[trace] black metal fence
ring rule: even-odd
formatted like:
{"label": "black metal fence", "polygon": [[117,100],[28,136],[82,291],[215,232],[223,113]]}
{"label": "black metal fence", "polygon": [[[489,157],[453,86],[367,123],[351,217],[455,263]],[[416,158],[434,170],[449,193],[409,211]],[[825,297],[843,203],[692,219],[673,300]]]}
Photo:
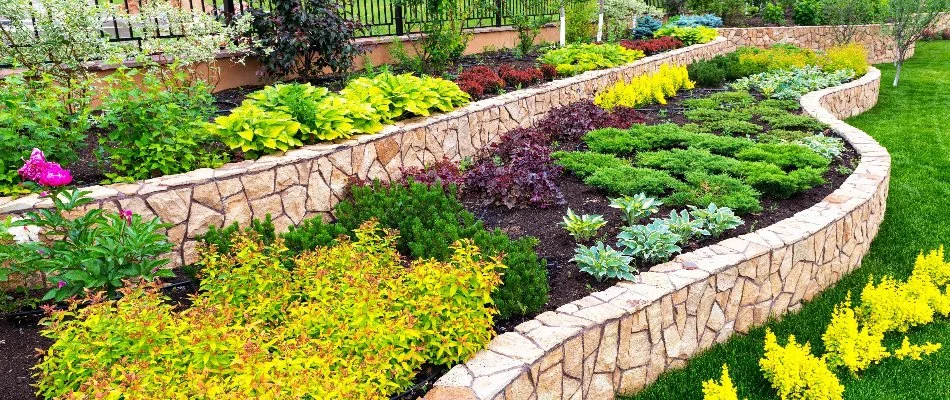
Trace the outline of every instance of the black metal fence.
{"label": "black metal fence", "polygon": [[[425,19],[426,12],[423,5],[405,5],[399,0],[338,0],[346,17],[361,23],[363,27],[358,36],[365,37],[400,35],[419,32]],[[544,19],[554,23],[557,17],[559,8],[559,0],[461,0],[467,15],[463,21],[466,28],[497,27],[510,25],[514,16],[522,15]],[[272,6],[272,0],[179,0],[180,6],[184,8],[203,11],[212,15],[224,17],[243,14],[254,8],[269,11]],[[138,41],[142,36],[127,21],[111,20],[103,23],[103,32],[115,41]],[[112,4],[134,13],[142,6],[143,0],[92,0],[97,5]],[[173,27],[168,27],[167,31],[156,32],[157,37],[173,37],[177,35]]]}

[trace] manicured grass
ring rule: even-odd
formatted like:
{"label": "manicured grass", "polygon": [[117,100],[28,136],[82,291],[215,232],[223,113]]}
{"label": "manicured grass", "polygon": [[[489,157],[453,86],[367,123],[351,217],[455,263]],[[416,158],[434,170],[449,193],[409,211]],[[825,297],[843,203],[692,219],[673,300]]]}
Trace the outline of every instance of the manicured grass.
{"label": "manicured grass", "polygon": [[[798,340],[810,342],[816,355],[824,351],[821,338],[835,304],[842,302],[849,291],[858,295],[870,276],[892,275],[901,278],[908,277],[917,253],[950,244],[950,41],[918,43],[915,57],[905,63],[899,88],[892,88],[894,69],[892,65],[877,65],[883,72],[881,93],[878,105],[874,109],[847,121],[871,135],[888,149],[892,157],[892,174],[886,216],[880,231],[861,267],[805,306],[798,313],[767,325],[778,335],[782,344],[787,335],[794,334]],[[919,361],[889,359],[869,369],[858,378],[841,374],[846,399],[950,399],[950,322],[944,319],[924,327],[912,329],[909,335],[912,343],[939,342],[945,345],[938,353]],[[732,378],[739,388],[739,399],[777,399],[776,395],[759,370],[765,328],[761,327],[742,337],[735,337],[695,358],[684,369],[663,375],[657,382],[629,400],[662,399],[702,399],[701,381],[719,377],[722,364],[728,364]],[[886,337],[887,347],[893,348],[899,345],[903,337],[895,334]]]}

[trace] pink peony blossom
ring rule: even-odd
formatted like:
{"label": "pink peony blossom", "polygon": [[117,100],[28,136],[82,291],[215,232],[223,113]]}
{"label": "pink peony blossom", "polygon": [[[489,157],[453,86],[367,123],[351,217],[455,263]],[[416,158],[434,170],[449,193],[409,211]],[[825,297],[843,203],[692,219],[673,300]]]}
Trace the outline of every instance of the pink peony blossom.
{"label": "pink peony blossom", "polygon": [[63,168],[57,163],[51,162],[46,164],[42,174],[36,182],[43,186],[54,187],[65,186],[72,182],[72,176],[69,170]]}
{"label": "pink peony blossom", "polygon": [[47,163],[44,153],[39,148],[34,148],[29,159],[25,161],[24,165],[18,170],[19,175],[25,180],[36,181],[39,179]]}
{"label": "pink peony blossom", "polygon": [[131,225],[132,223],[133,212],[130,210],[121,210],[120,213],[121,218],[128,224]]}

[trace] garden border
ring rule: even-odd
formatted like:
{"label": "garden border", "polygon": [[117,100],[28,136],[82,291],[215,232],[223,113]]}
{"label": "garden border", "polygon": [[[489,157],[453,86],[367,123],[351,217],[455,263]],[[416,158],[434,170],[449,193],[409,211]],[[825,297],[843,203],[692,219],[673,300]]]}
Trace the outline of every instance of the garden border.
{"label": "garden border", "polygon": [[[448,113],[410,119],[385,126],[381,133],[302,147],[285,153],[226,165],[217,169],[208,168],[131,183],[87,187],[96,202],[70,213],[76,217],[92,207],[114,210],[127,209],[146,218],[157,216],[172,226],[167,233],[176,248],[169,256],[174,266],[195,262],[196,237],[214,226],[228,225],[235,221],[246,227],[252,219],[272,215],[279,232],[307,218],[330,215],[335,205],[344,195],[347,184],[352,178],[392,180],[399,177],[401,168],[419,167],[446,157],[454,161],[473,156],[512,129],[530,126],[553,108],[589,98],[618,80],[655,71],[663,64],[684,65],[734,50],[735,46],[720,37],[711,42],[682,48],[644,58],[628,65],[610,69],[593,71],[475,102]],[[30,195],[16,199],[0,197],[0,216],[21,215],[32,210],[52,207],[52,200]]]}
{"label": "garden border", "polygon": [[877,104],[881,72],[872,66],[864,77],[842,85],[806,94],[800,101],[805,112],[827,124],[850,143],[861,157],[861,162],[840,188],[812,207],[768,227],[685,254],[640,274],[637,282],[624,282],[540,315],[499,336],[467,362],[451,369],[424,398],[428,400],[612,399],[616,393],[630,394],[652,382],[664,371],[684,366],[688,358],[732,336],[797,308],[858,266],[876,234],[885,211],[890,171],[890,155],[872,137],[838,119],[857,115]]}

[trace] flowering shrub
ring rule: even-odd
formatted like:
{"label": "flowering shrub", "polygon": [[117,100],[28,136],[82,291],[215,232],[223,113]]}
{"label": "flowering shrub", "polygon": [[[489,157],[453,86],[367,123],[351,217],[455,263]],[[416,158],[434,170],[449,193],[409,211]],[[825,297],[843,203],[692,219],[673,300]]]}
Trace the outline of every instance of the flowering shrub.
{"label": "flowering shrub", "polygon": [[668,25],[659,29],[654,32],[654,38],[669,36],[677,39],[687,46],[697,44],[710,42],[718,36],[718,32],[716,29],[703,26],[689,27],[677,27]]}
{"label": "flowering shrub", "polygon": [[492,68],[485,66],[475,66],[466,69],[460,74],[456,82],[462,90],[472,96],[480,96],[487,93],[490,94],[497,93],[501,88],[505,86],[505,82],[499,76]]}
{"label": "flowering shrub", "polygon": [[779,345],[775,334],[767,329],[765,344],[765,355],[759,362],[762,371],[782,399],[823,400],[841,400],[844,389],[825,361],[811,354],[811,349],[809,344],[800,345],[796,343],[794,335],[790,335],[786,346]]}
{"label": "flowering shrub", "polygon": [[718,383],[712,379],[703,382],[702,385],[703,394],[704,394],[703,400],[738,400],[736,389],[729,375],[728,368],[725,363],[722,368],[722,373],[720,381]]}
{"label": "flowering shrub", "polygon": [[853,79],[856,74],[851,70],[839,70],[831,73],[823,72],[818,66],[809,66],[766,72],[739,79],[730,86],[734,89],[757,91],[768,97],[779,99],[799,99],[803,94],[813,91],[842,84]]}
{"label": "flowering shrub", "polygon": [[449,261],[419,260],[404,265],[395,248],[396,232],[382,230],[370,221],[355,232],[355,238],[295,257],[293,271],[282,267],[279,255],[285,250],[279,242],[267,246],[243,236],[236,238],[233,256],[204,249],[199,251],[205,268],[199,294],[193,297],[193,306],[178,312],[161,297],[153,285],[123,289],[123,299],[105,301],[95,297],[93,305],[80,310],[75,303],[68,310],[51,314],[44,335],[55,340],[39,365],[39,395],[49,398],[84,397],[94,398],[116,393],[138,399],[193,398],[353,398],[382,399],[411,385],[414,373],[426,362],[444,366],[465,360],[487,344],[493,333],[490,327],[495,311],[490,294],[500,284],[499,271],[505,267],[493,259],[484,258],[470,241],[455,242]]}
{"label": "flowering shrub", "polygon": [[594,103],[607,110],[611,110],[618,106],[635,108],[654,103],[666,104],[666,97],[675,96],[678,91],[683,89],[687,90],[693,88],[693,82],[689,80],[686,67],[672,67],[668,64],[663,64],[657,72],[636,76],[629,82],[620,81],[611,87],[596,96]]}
{"label": "flowering shrub", "polygon": [[615,67],[629,63],[644,57],[644,53],[640,51],[627,49],[618,45],[610,44],[570,44],[564,47],[547,51],[539,60],[543,63],[555,65],[558,75],[569,76],[592,70]]}
{"label": "flowering shrub", "polygon": [[29,212],[24,218],[13,221],[10,226],[35,229],[39,240],[0,245],[0,264],[8,264],[10,268],[0,268],[0,281],[6,281],[11,273],[30,275],[41,272],[52,287],[43,298],[59,300],[82,294],[86,289],[98,290],[103,289],[112,294],[123,285],[123,280],[139,277],[146,279],[172,276],[171,271],[163,267],[169,262],[159,256],[170,251],[173,247],[165,235],[157,232],[168,227],[157,218],[147,221],[127,210],[116,213],[95,208],[72,220],[65,216],[93,202],[86,191],[63,191],[61,187],[71,182],[71,174],[56,163],[47,161],[41,150],[34,149],[33,154],[20,170],[21,177],[35,182],[51,190],[50,196],[55,208]]}
{"label": "flowering shrub", "polygon": [[504,64],[498,68],[499,75],[506,85],[518,88],[524,87],[534,83],[540,82],[544,78],[544,74],[540,69],[528,66],[520,68],[511,64]]}
{"label": "flowering shrub", "polygon": [[637,40],[621,40],[620,45],[628,49],[643,51],[646,55],[651,55],[683,47],[684,45],[682,41],[672,37],[666,36],[661,38]]}

